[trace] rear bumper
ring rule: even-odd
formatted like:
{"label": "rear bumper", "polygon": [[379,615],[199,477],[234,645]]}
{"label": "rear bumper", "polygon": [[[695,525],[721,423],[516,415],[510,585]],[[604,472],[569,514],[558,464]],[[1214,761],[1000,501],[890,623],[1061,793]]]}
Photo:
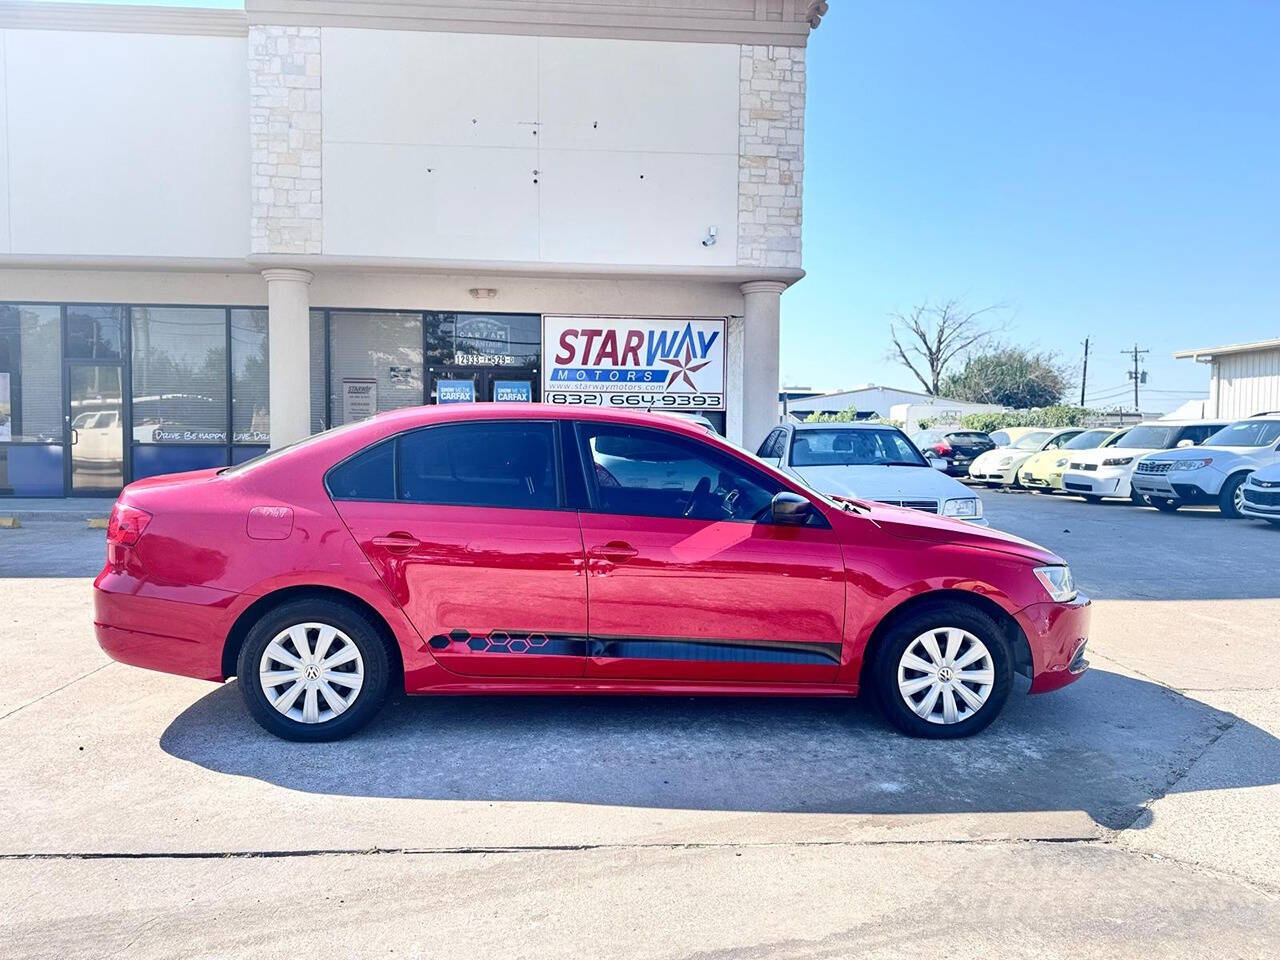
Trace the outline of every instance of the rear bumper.
{"label": "rear bumper", "polygon": [[1033,672],[1030,693],[1035,694],[1056,690],[1077,680],[1090,666],[1083,656],[1091,619],[1091,601],[1082,595],[1068,603],[1046,602],[1029,606],[1015,615],[1028,640],[1031,649]]}
{"label": "rear bumper", "polygon": [[184,586],[159,586],[114,572],[108,567],[96,578],[94,586],[94,628],[99,645],[112,659],[134,666],[211,681],[224,680],[221,660],[230,608],[239,595],[204,587]]}

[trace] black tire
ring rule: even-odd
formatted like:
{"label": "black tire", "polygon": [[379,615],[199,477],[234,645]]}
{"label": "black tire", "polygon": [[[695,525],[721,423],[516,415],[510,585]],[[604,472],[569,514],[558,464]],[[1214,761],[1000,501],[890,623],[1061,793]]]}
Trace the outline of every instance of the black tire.
{"label": "black tire", "polygon": [[1175,500],[1164,498],[1159,498],[1151,497],[1149,499],[1151,504],[1158,510],[1165,513],[1175,513],[1179,508],[1179,503]]}
{"label": "black tire", "polygon": [[1280,528],[1280,520],[1274,519],[1267,519],[1266,522],[1274,527]]}
{"label": "black tire", "polygon": [[[880,640],[871,665],[870,681],[875,697],[885,718],[900,731],[912,736],[931,739],[952,739],[970,736],[987,727],[1001,711],[1013,685],[1013,656],[1004,632],[988,614],[967,604],[948,601],[923,608],[894,624]],[[964,719],[948,724],[933,722],[923,718],[910,707],[898,687],[898,666],[908,648],[920,637],[932,630],[959,627],[981,641],[991,657],[994,680],[991,691],[979,709]]]}
{"label": "black tire", "polygon": [[1135,492],[1131,492],[1130,499],[1133,504],[1137,506],[1147,506],[1150,500],[1145,495]]}
{"label": "black tire", "polygon": [[[377,626],[364,614],[340,602],[317,597],[292,600],[267,612],[249,631],[240,650],[237,669],[238,684],[251,715],[267,731],[286,740],[305,742],[324,742],[342,739],[362,728],[379,712],[386,697],[390,670],[388,649]],[[363,680],[353,701],[341,712],[319,722],[309,723],[288,717],[276,710],[258,682],[259,666],[268,645],[282,632],[302,623],[319,623],[336,627],[358,650],[363,667]]]}
{"label": "black tire", "polygon": [[1082,494],[1083,499],[1087,502],[1093,504],[1100,504],[1103,499],[1101,496],[1090,494]]}
{"label": "black tire", "polygon": [[1247,478],[1247,474],[1241,473],[1228,478],[1221,489],[1218,500],[1218,507],[1223,516],[1229,518],[1237,518],[1241,517],[1236,500],[1237,493]]}

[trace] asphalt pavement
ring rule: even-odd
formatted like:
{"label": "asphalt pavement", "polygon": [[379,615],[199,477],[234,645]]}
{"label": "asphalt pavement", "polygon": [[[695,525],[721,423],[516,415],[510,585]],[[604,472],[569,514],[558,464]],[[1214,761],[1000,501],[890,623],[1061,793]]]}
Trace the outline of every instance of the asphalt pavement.
{"label": "asphalt pavement", "polygon": [[92,640],[89,580],[102,562],[102,532],[53,521],[0,532],[0,652],[9,668],[0,677],[0,819],[0,940],[8,957],[325,955],[467,957],[1206,956],[1280,955],[1280,684],[1273,666],[1280,636],[1280,530],[1195,510],[1170,516],[1146,508],[983,491],[991,523],[1059,551],[1096,602],[1090,673],[1073,687],[1042,697],[1012,697],[1005,715],[980,737],[943,744],[903,739],[863,705],[828,701],[560,698],[396,699],[372,726],[345,743],[302,746],[272,739],[249,720],[236,690],[111,664]]}

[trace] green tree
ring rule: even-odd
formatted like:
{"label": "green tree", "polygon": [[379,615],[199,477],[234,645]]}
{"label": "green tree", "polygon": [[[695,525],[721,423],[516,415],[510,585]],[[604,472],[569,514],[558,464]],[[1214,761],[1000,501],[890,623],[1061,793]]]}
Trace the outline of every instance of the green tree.
{"label": "green tree", "polygon": [[968,356],[961,371],[945,376],[940,385],[941,395],[964,401],[995,404],[1021,409],[1053,406],[1059,403],[1068,386],[1067,371],[1055,354],[1012,346],[1001,346],[987,352]]}

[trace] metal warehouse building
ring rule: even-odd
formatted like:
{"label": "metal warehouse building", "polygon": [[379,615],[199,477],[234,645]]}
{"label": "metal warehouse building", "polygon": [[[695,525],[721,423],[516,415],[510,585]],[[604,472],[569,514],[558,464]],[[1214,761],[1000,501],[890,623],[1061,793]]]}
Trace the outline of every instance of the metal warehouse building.
{"label": "metal warehouse building", "polygon": [[144,475],[239,462],[269,447],[385,410],[422,403],[507,400],[685,410],[705,413],[731,439],[753,446],[777,420],[780,294],[800,277],[806,42],[827,4],[800,0],[584,0],[552,4],[529,0],[405,0],[399,3],[249,0],[244,11],[0,1],[0,495],[107,494]]}
{"label": "metal warehouse building", "polygon": [[1187,358],[1210,365],[1209,399],[1205,405],[1205,417],[1243,418],[1266,411],[1280,411],[1280,338],[1266,341],[1175,352],[1174,358]]}

